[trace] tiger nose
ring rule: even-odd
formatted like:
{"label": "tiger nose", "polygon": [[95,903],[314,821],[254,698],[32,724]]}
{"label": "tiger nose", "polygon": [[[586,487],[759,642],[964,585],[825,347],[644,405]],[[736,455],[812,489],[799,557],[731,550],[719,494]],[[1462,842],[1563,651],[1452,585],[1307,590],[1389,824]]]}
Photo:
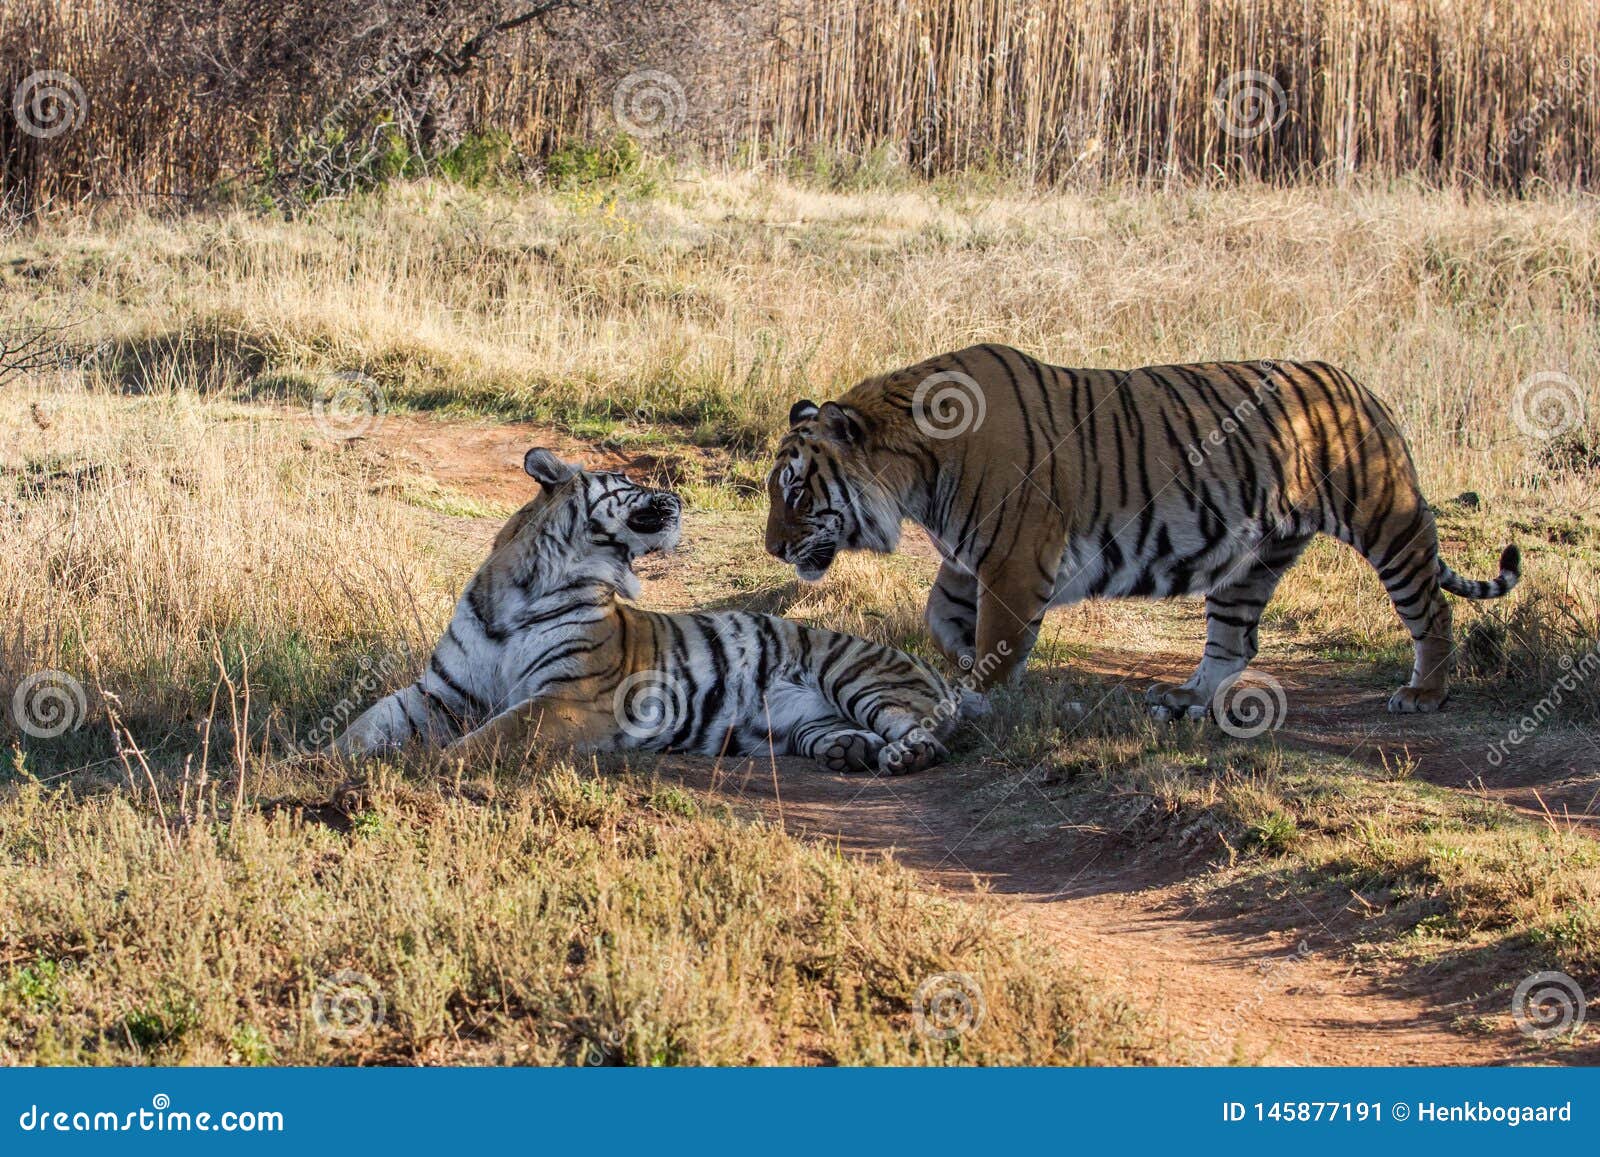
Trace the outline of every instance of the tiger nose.
{"label": "tiger nose", "polygon": [[787,562],[787,549],[782,540],[771,534],[767,534],[765,543],[765,547],[768,553],[781,561]]}

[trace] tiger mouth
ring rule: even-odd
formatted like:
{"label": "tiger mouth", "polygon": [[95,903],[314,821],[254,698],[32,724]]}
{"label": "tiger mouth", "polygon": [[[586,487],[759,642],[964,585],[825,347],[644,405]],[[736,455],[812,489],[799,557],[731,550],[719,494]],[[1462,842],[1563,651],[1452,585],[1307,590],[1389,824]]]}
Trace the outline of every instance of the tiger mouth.
{"label": "tiger mouth", "polygon": [[824,575],[836,557],[838,547],[833,544],[829,544],[814,549],[796,563],[796,569],[799,577],[806,581],[817,581]]}

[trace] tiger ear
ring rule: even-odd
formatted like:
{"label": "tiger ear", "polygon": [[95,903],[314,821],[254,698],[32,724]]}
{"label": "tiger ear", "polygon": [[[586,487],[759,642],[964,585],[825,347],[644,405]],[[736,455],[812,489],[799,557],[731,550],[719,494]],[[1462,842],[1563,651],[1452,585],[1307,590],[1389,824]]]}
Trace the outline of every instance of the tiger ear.
{"label": "tiger ear", "polygon": [[832,402],[826,402],[818,409],[817,418],[825,437],[841,446],[854,447],[861,445],[866,439],[866,430],[859,412]]}
{"label": "tiger ear", "polygon": [[552,451],[535,447],[526,452],[523,465],[525,472],[546,488],[557,486],[576,476],[579,471],[578,467],[563,460]]}
{"label": "tiger ear", "polygon": [[800,423],[816,416],[819,411],[817,404],[809,400],[802,400],[796,402],[791,408],[789,415],[789,423],[792,428]]}

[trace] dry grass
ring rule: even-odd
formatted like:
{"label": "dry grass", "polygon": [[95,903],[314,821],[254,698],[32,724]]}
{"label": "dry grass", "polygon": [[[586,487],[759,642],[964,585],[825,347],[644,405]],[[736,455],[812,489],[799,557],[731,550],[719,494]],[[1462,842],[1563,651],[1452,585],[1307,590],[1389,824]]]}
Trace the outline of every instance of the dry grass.
{"label": "dry grass", "polygon": [[396,404],[475,406],[504,414],[695,426],[700,436],[755,444],[768,437],[793,394],[835,391],[862,374],[976,340],[1004,340],[1066,365],[1132,365],[1210,357],[1321,357],[1341,363],[1398,405],[1434,490],[1465,483],[1490,494],[1526,471],[1529,446],[1510,425],[1509,397],[1535,371],[1567,372],[1595,399],[1597,323],[1590,305],[1600,266],[1600,226],[1586,201],[1474,202],[1416,190],[1195,192],[1156,197],[1126,191],[1041,197],[942,186],[841,195],[759,178],[665,174],[646,182],[519,197],[426,183],[384,197],[328,206],[292,224],[243,213],[170,221],[115,213],[59,217],[27,238],[4,244],[3,300],[21,314],[80,319],[77,340],[111,381],[140,393],[182,388],[308,389],[320,372],[360,369],[380,379]]}
{"label": "dry grass", "polygon": [[[291,810],[238,812],[198,794],[180,817],[169,798],[166,825],[122,791],[82,798],[24,783],[0,807],[0,887],[8,898],[0,939],[0,1056],[8,1063],[266,1063],[773,1064],[1134,1063],[1162,1057],[1123,1006],[1102,998],[1066,965],[1036,959],[1021,939],[1001,926],[997,908],[925,897],[901,868],[856,863],[763,826],[702,814],[694,797],[678,789],[555,768],[533,776],[417,789],[381,771],[363,791],[340,793],[332,829]],[[926,978],[952,970],[973,977],[985,1009],[970,1031],[947,1042],[915,1031],[915,993]],[[382,992],[382,1022],[370,1026],[350,994]],[[318,984],[344,995],[320,1005]],[[366,1030],[330,1036],[327,1025]]]}
{"label": "dry grass", "polygon": [[[257,691],[254,725],[303,734],[325,705],[345,695],[369,655],[431,648],[435,622],[449,613],[450,588],[475,561],[423,536],[411,506],[381,497],[395,481],[268,414],[200,402],[190,393],[129,401],[68,391],[35,405],[7,405],[7,442],[23,450],[21,461],[7,461],[5,509],[16,545],[0,565],[0,586],[15,600],[6,649],[6,687],[43,668],[70,671],[86,690],[91,718],[105,719],[105,694],[116,695],[120,712],[160,756],[194,750],[196,717],[203,715],[221,670],[239,677],[246,662]],[[33,762],[44,775],[112,756],[110,732],[97,728],[42,746]],[[19,737],[18,720],[7,714],[8,735]],[[34,417],[47,413],[48,431]]]}

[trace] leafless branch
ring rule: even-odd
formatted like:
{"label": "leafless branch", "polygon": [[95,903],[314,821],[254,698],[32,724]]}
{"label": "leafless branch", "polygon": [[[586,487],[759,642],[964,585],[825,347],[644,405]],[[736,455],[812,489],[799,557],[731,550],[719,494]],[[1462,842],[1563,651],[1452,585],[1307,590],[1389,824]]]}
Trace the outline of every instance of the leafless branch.
{"label": "leafless branch", "polygon": [[0,385],[14,376],[43,369],[59,364],[60,346],[59,335],[65,327],[32,326],[0,332]]}
{"label": "leafless branch", "polygon": [[448,69],[451,74],[459,76],[468,71],[487,46],[497,37],[525,26],[535,21],[539,21],[555,12],[563,10],[589,10],[589,5],[578,0],[547,0],[517,15],[490,23],[474,34],[452,53]]}

